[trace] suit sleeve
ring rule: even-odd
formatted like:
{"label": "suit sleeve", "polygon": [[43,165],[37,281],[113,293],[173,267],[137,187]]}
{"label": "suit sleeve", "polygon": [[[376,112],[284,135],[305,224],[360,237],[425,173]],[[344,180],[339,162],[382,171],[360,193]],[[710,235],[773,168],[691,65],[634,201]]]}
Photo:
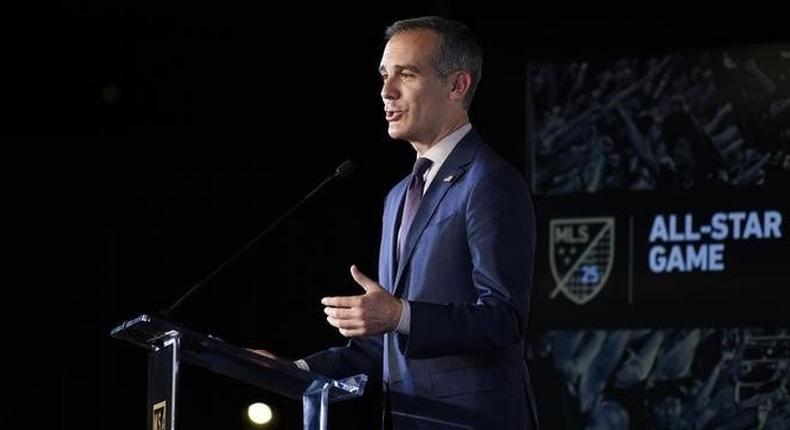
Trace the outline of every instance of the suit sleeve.
{"label": "suit sleeve", "polygon": [[450,354],[486,354],[518,344],[525,337],[529,298],[533,271],[535,227],[533,208],[525,181],[517,172],[508,166],[501,166],[480,180],[470,193],[466,208],[467,239],[471,257],[472,281],[479,300],[473,303],[453,303],[439,304],[411,301],[411,328],[409,336],[399,335],[398,344],[408,358],[427,358]]}
{"label": "suit sleeve", "polygon": [[371,337],[353,338],[344,346],[330,348],[313,354],[304,358],[309,366],[311,371],[328,376],[335,379],[339,379],[356,375],[363,372],[368,375],[369,380],[376,381],[381,380],[382,366],[382,336],[371,336]]}

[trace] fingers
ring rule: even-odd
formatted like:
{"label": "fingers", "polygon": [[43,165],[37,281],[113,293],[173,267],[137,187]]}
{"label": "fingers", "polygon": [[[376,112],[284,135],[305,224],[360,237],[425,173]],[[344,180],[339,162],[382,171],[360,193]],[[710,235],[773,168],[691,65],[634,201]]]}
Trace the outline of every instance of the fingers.
{"label": "fingers", "polygon": [[350,337],[363,336],[367,334],[367,330],[364,324],[361,320],[341,320],[332,318],[328,316],[327,321],[338,330],[342,336],[350,338]]}
{"label": "fingers", "polygon": [[355,319],[336,319],[330,316],[329,315],[326,319],[332,326],[341,329],[347,330],[364,328],[364,324],[361,320]]}
{"label": "fingers", "polygon": [[367,291],[370,291],[373,287],[377,285],[377,283],[369,278],[358,269],[356,265],[352,265],[350,271],[351,269],[351,274],[353,279],[361,286]]}
{"label": "fingers", "polygon": [[358,269],[355,265],[351,265],[350,270],[352,277],[365,291],[363,295],[340,297],[325,297],[320,301],[325,307],[324,311],[327,316],[327,321],[340,332],[343,336],[348,337],[364,336],[383,332],[382,324],[376,316],[380,313],[382,304],[386,304],[386,298],[392,296],[375,281],[369,278]]}
{"label": "fingers", "polygon": [[340,308],[349,308],[359,306],[361,302],[362,296],[345,296],[343,297],[326,297],[321,300],[321,303],[325,306],[335,307]]}
{"label": "fingers", "polygon": [[341,320],[348,319],[358,319],[362,317],[362,313],[360,308],[348,308],[326,307],[324,310],[325,314],[335,319]]}
{"label": "fingers", "polygon": [[343,336],[348,338],[353,337],[363,336],[367,334],[366,333],[365,331],[361,329],[352,329],[354,330],[339,329],[339,331]]}

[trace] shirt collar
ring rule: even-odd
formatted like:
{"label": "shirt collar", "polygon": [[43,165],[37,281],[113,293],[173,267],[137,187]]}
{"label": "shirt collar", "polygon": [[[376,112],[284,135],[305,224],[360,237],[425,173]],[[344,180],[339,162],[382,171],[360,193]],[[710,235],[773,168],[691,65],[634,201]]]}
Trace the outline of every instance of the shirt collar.
{"label": "shirt collar", "polygon": [[438,171],[441,166],[455,147],[466,134],[470,131],[472,127],[471,123],[467,123],[443,138],[421,156],[430,159],[433,163],[430,170],[434,172]]}

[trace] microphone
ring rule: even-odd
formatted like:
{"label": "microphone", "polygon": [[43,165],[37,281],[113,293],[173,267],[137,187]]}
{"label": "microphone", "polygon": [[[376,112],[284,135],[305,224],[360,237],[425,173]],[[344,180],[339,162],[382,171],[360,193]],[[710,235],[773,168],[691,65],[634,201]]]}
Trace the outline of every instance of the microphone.
{"label": "microphone", "polygon": [[271,231],[297,209],[309,200],[315,194],[333,180],[337,178],[349,176],[356,168],[356,164],[350,160],[346,160],[335,169],[335,173],[325,179],[309,193],[269,225],[239,250],[181,296],[172,304],[168,307],[160,311],[159,315],[165,318],[169,317],[182,303],[194,294],[208,282],[245,252],[253,245]]}
{"label": "microphone", "polygon": [[346,160],[340,165],[336,169],[335,175],[332,177],[345,177],[351,174],[356,168],[355,163],[350,160]]}

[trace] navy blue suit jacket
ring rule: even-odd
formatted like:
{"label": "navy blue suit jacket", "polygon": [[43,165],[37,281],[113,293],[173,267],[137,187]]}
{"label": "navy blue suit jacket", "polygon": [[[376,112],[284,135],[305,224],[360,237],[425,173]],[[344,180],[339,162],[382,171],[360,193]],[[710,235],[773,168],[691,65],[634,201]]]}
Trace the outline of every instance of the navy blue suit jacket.
{"label": "navy blue suit jacket", "polygon": [[313,371],[340,378],[363,372],[387,382],[396,428],[454,428],[448,422],[469,428],[524,429],[537,428],[537,418],[530,380],[524,359],[524,345],[534,262],[535,230],[533,207],[524,178],[485,144],[473,128],[454,148],[426,191],[406,238],[403,260],[398,262],[395,256],[399,223],[409,176],[392,188],[385,202],[379,262],[379,283],[394,295],[408,300],[411,308],[411,328],[408,337],[394,332],[379,336],[354,339],[346,346],[322,351],[305,359]]}

